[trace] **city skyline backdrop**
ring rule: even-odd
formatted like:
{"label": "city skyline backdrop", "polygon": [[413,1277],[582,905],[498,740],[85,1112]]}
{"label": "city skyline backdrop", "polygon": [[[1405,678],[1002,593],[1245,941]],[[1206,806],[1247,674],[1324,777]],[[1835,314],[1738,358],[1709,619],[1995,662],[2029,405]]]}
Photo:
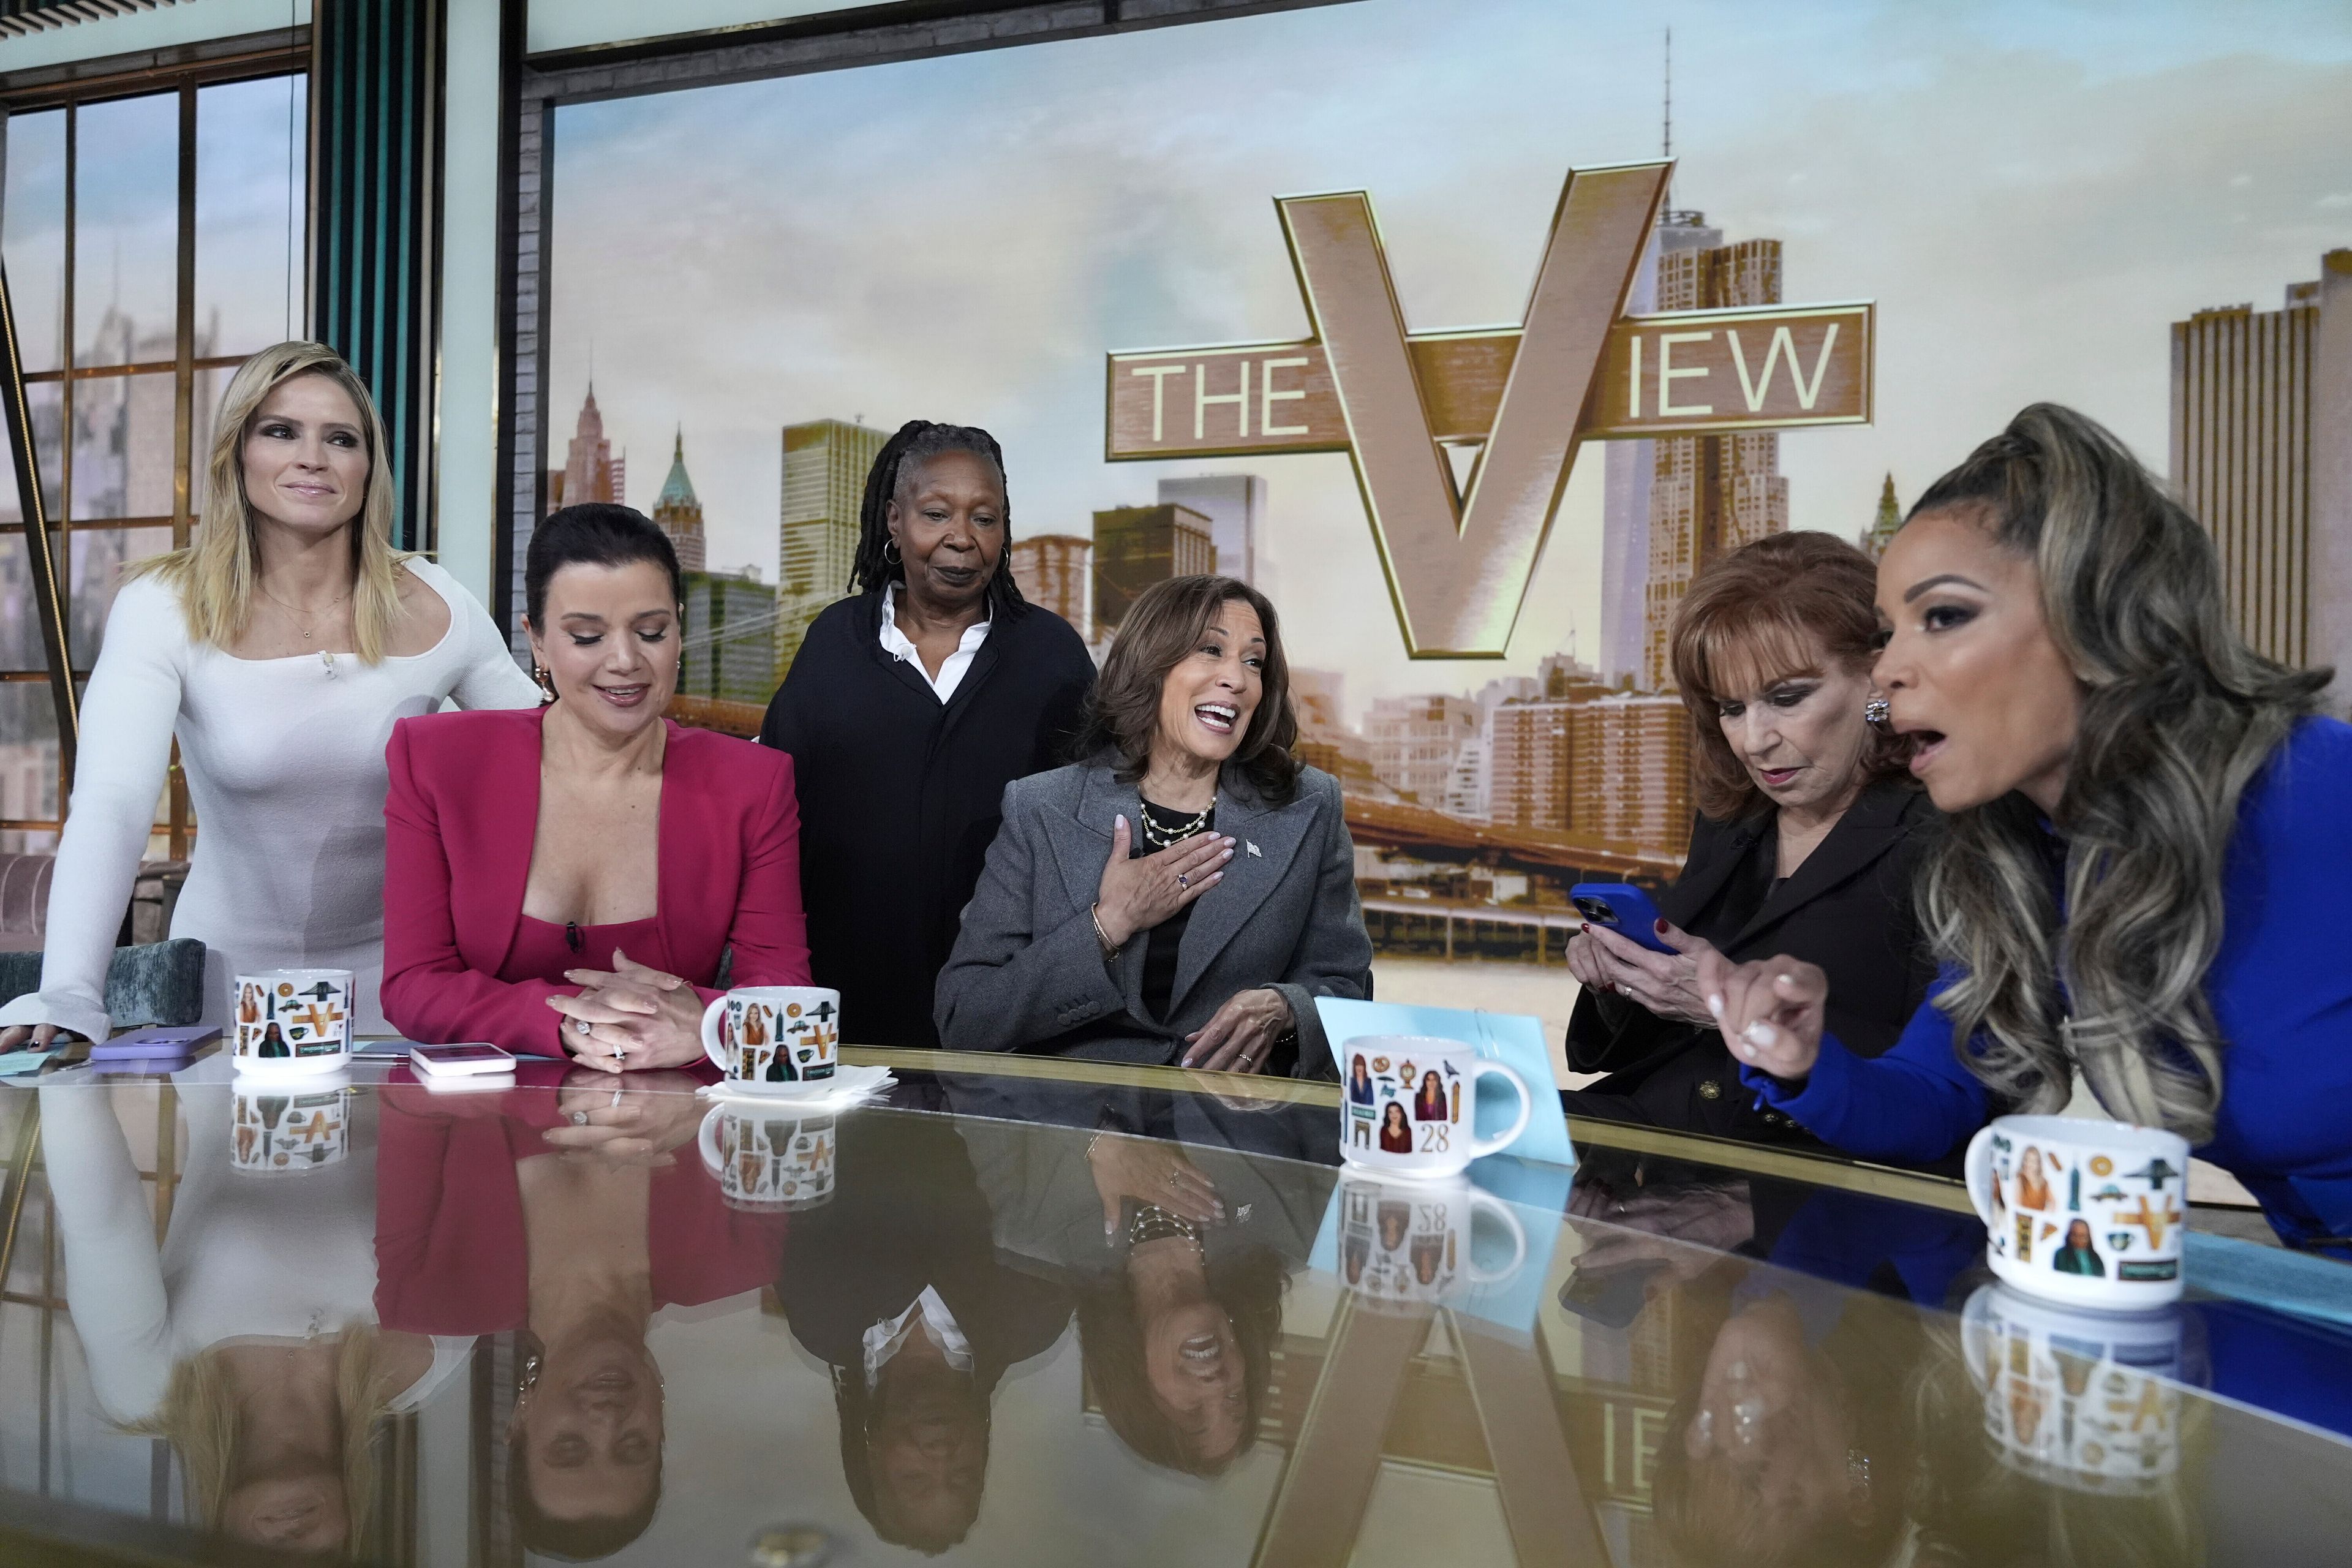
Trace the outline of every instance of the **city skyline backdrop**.
{"label": "city skyline backdrop", "polygon": [[[1161,478],[1246,470],[1267,481],[1264,560],[1300,665],[1344,669],[1358,712],[1378,697],[1475,688],[1562,651],[1601,663],[1602,452],[1582,454],[1507,659],[1454,665],[1405,659],[1391,618],[1358,613],[1387,598],[1348,463],[1340,457],[1108,466],[1101,463],[1100,357],[1108,350],[1296,334],[1305,325],[1270,197],[1303,188],[1370,189],[1415,331],[1516,320],[1565,168],[1656,154],[1660,28],[1577,7],[1499,4],[1463,9],[1433,47],[1421,6],[1369,4],[562,109],[555,136],[552,407],[576,409],[593,356],[608,435],[635,458],[629,500],[646,506],[673,429],[683,422],[716,568],[755,563],[774,582],[782,425],[856,416],[885,431],[910,415],[988,424],[1006,444],[1014,537],[1087,533],[1094,511],[1153,502]],[[1853,538],[1872,523],[1888,472],[1905,500],[2034,396],[2071,401],[2111,424],[2158,470],[2165,466],[2170,321],[2249,298],[2264,310],[2352,232],[2352,177],[2326,153],[2352,77],[2352,23],[2323,7],[2275,7],[2291,56],[2258,54],[2193,9],[1988,7],[1928,26],[1896,6],[1814,6],[1767,27],[1727,7],[1677,7],[1674,205],[1702,210],[1727,242],[1780,240],[1784,300],[1879,300],[1878,424],[1779,437],[1790,524]],[[1315,599],[1282,596],[1300,565],[1314,571]]]}

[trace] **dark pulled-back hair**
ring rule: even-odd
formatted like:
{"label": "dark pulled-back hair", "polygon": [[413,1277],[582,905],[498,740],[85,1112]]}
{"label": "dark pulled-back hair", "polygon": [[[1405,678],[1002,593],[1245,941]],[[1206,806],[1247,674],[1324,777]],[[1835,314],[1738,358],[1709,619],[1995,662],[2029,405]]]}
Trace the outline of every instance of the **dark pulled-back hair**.
{"label": "dark pulled-back hair", "polygon": [[1283,804],[1294,797],[1300,765],[1290,753],[1299,731],[1288,692],[1287,670],[1275,607],[1262,593],[1235,578],[1189,574],[1164,580],[1145,590],[1127,611],[1091,696],[1071,755],[1079,762],[1110,761],[1122,783],[1134,784],[1143,777],[1158,730],[1163,686],[1169,674],[1199,646],[1223,605],[1245,602],[1261,621],[1266,647],[1260,700],[1231,760],[1268,804]]}
{"label": "dark pulled-back hair", "polygon": [[[1718,706],[1727,689],[1748,679],[1763,682],[1831,672],[1812,668],[1824,657],[1848,673],[1867,673],[1875,657],[1877,628],[1874,564],[1855,547],[1827,533],[1796,531],[1755,541],[1710,563],[1693,582],[1676,612],[1669,638],[1674,675],[1696,731],[1693,771],[1700,811],[1720,822],[1742,816],[1765,805],[1766,798],[1723,734]],[[1905,774],[1907,750],[1892,731],[1873,728],[1861,755],[1860,767],[1865,782]]]}
{"label": "dark pulled-back hair", "polygon": [[1013,538],[1004,460],[999,444],[986,429],[911,419],[884,445],[867,476],[860,510],[860,535],[849,586],[850,592],[869,592],[905,579],[903,563],[887,559],[889,507],[928,460],[955,451],[982,458],[994,468],[1003,505],[1003,539],[1004,551],[986,586],[989,617],[1016,617],[1027,605],[1013,576],[1009,554]]}
{"label": "dark pulled-back hair", "polygon": [[668,577],[672,604],[683,603],[681,573],[675,549],[666,531],[644,514],[616,502],[588,502],[559,509],[532,531],[526,556],[525,589],[527,616],[533,627],[541,626],[549,583],[562,566],[585,563],[614,568],[646,561],[659,566]]}

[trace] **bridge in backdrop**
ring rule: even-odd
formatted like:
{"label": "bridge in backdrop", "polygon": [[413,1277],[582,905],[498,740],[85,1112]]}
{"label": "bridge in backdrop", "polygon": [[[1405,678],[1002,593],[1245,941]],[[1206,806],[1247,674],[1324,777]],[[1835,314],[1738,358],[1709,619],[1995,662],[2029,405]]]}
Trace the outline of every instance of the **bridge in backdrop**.
{"label": "bridge in backdrop", "polygon": [[1345,819],[1354,844],[1431,862],[1473,865],[1540,878],[1543,881],[1616,880],[1661,885],[1679,874],[1681,853],[1573,835],[1471,822],[1421,805],[1373,800],[1351,795],[1345,799]]}

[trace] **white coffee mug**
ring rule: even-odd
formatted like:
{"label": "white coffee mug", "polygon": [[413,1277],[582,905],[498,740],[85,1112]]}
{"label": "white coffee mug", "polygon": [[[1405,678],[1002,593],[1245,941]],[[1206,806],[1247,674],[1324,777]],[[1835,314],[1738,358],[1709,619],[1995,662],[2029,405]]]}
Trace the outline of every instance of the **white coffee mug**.
{"label": "white coffee mug", "polygon": [[269,1075],[303,1075],[337,1070],[350,1062],[351,1016],[355,1001],[352,971],[289,968],[238,975],[234,982],[231,1002],[232,1058],[236,1071]]}
{"label": "white coffee mug", "polygon": [[[1517,1273],[1528,1256],[1525,1231],[1508,1205],[1462,1179],[1388,1183],[1366,1174],[1343,1173],[1337,1197],[1340,1206],[1339,1251],[1342,1279],[1366,1303],[1386,1309],[1452,1304],[1475,1287],[1505,1282]],[[1482,1212],[1497,1220],[1509,1243],[1510,1261],[1499,1268],[1482,1268],[1473,1254],[1474,1218]]]}
{"label": "white coffee mug", "polygon": [[832,1112],[797,1118],[781,1108],[769,1112],[722,1104],[706,1116],[698,1131],[698,1147],[705,1165],[719,1183],[724,1201],[732,1208],[759,1213],[792,1212],[812,1208],[828,1201],[834,1191],[837,1141]]}
{"label": "white coffee mug", "polygon": [[241,1079],[233,1086],[230,1154],[232,1169],[247,1173],[275,1175],[298,1174],[341,1163],[348,1153],[350,1088],[344,1079],[324,1079],[305,1075],[299,1083],[277,1084],[251,1077]]}
{"label": "white coffee mug", "polygon": [[1970,1200],[1988,1228],[1988,1264],[2004,1281],[2031,1295],[2078,1306],[2127,1311],[2160,1307],[2179,1299],[2187,1204],[2188,1143],[2176,1133],[2119,1122],[2055,1116],[2004,1116],[1977,1132],[1965,1155],[1964,1177]]}
{"label": "white coffee mug", "polygon": [[701,1039],[706,1054],[733,1085],[786,1092],[834,1077],[840,1033],[840,998],[838,991],[814,987],[767,986],[734,988],[709,1005],[700,1022]]}
{"label": "white coffee mug", "polygon": [[[1366,1035],[1341,1044],[1340,1152],[1345,1162],[1385,1175],[1423,1179],[1457,1175],[1475,1159],[1502,1150],[1526,1130],[1533,1108],[1527,1083],[1508,1066],[1481,1058],[1469,1044],[1430,1037]],[[1475,1132],[1477,1079],[1498,1075],[1517,1090],[1520,1107],[1507,1131],[1482,1140]]]}
{"label": "white coffee mug", "polygon": [[2077,1491],[2135,1494],[2161,1490],[2179,1469],[2185,1384],[2198,1381],[2184,1349],[2186,1321],[2177,1309],[2126,1314],[2064,1308],[2026,1296],[2003,1284],[1977,1289],[1962,1309],[1962,1342],[1971,1374],[1982,1394],[1985,1435],[2011,1468]]}

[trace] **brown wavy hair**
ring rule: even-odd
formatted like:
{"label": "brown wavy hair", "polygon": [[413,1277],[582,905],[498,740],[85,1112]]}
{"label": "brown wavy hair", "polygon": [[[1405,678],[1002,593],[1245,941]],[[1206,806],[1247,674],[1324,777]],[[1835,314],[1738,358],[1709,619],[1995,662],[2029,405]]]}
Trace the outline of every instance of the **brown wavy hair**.
{"label": "brown wavy hair", "polygon": [[1276,613],[1266,596],[1236,578],[1190,574],[1164,580],[1146,589],[1127,612],[1088,702],[1072,754],[1078,762],[1110,762],[1122,784],[1136,784],[1146,772],[1158,727],[1163,687],[1168,674],[1196,648],[1223,604],[1238,601],[1249,605],[1260,619],[1266,645],[1260,700],[1228,765],[1238,770],[1267,804],[1283,805],[1295,796],[1300,765],[1290,752],[1298,737]]}
{"label": "brown wavy hair", "polygon": [[[1861,551],[1831,534],[1797,531],[1759,539],[1714,562],[1696,575],[1677,610],[1669,637],[1674,676],[1696,732],[1692,768],[1699,811],[1710,818],[1727,822],[1765,808],[1766,798],[1723,734],[1718,709],[1727,687],[1753,675],[1765,686],[1788,678],[1828,673],[1817,667],[1824,655],[1847,672],[1866,674],[1876,657],[1875,565]],[[1904,775],[1908,747],[1890,731],[1874,726],[1859,762],[1864,783]]]}
{"label": "brown wavy hair", "polygon": [[2109,1115],[2207,1141],[2222,1095],[2225,1042],[2203,984],[2224,936],[2223,872],[2244,791],[2303,719],[2316,710],[2332,670],[2290,668],[2256,652],[2230,623],[2219,559],[2209,533],[2112,433],[2073,409],[2037,403],[1922,494],[1906,522],[1941,510],[1971,518],[2001,547],[2033,562],[2047,630],[2080,683],[2081,712],[2063,795],[2052,817],[2064,842],[2064,916],[2051,884],[2039,810],[2019,793],[1953,813],[1923,875],[1921,906],[1938,954],[1965,971],[1937,999],[1959,1039],[1976,1042],[1964,1061],[1998,1095],[2030,1110],[2063,1107],[2077,1064]]}

